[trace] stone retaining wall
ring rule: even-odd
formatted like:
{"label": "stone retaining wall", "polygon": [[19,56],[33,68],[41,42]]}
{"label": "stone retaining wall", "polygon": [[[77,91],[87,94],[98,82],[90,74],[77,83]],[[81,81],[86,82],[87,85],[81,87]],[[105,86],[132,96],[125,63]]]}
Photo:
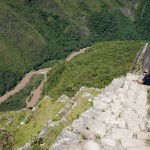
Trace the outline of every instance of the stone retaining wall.
{"label": "stone retaining wall", "polygon": [[150,43],[146,43],[144,47],[139,51],[131,67],[130,71],[132,72],[141,73],[146,69],[148,69],[150,72]]}
{"label": "stone retaining wall", "polygon": [[146,50],[145,54],[142,61],[142,72],[144,69],[148,69],[150,73],[150,43],[149,43]]}

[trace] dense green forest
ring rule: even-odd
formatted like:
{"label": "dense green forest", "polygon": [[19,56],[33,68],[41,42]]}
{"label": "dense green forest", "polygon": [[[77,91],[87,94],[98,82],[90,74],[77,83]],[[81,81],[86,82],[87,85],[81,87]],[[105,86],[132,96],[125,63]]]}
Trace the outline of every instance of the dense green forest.
{"label": "dense green forest", "polygon": [[71,97],[78,91],[81,86],[103,88],[111,82],[113,78],[124,75],[128,72],[136,54],[144,44],[143,42],[131,42],[127,41],[125,42],[101,42],[94,45],[89,49],[88,49],[86,53],[79,55],[69,62],[62,62],[61,64],[57,64],[53,69],[53,70],[49,72],[47,82],[44,88],[44,95],[49,95],[49,96],[57,99],[58,98],[63,94],[65,94]]}
{"label": "dense green forest", "polygon": [[14,87],[24,74],[32,70],[37,69],[44,63],[48,61],[65,58],[69,53],[83,47],[89,46],[93,43],[100,41],[117,40],[150,40],[150,31],[149,27],[150,21],[150,15],[149,4],[147,0],[128,0],[124,1],[120,0],[92,0],[94,1],[86,0],[67,0],[63,1],[59,0],[43,0],[45,1],[37,0],[1,0],[0,3],[0,95],[4,94],[7,91]]}

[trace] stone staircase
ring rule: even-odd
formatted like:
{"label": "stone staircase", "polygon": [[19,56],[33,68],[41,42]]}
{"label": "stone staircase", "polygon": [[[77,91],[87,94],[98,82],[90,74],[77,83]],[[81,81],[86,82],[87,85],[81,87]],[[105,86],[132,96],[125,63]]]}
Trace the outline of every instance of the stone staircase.
{"label": "stone staircase", "polygon": [[150,148],[145,141],[145,140],[150,134],[147,127],[148,120],[147,111],[149,106],[147,104],[147,94],[148,86],[140,85],[135,81],[138,77],[137,75],[128,73],[126,77],[117,78],[113,80],[111,84],[103,89],[101,93],[97,96],[93,97],[93,105],[88,110],[81,114],[81,115],[78,119],[73,121],[71,125],[66,127],[60,135],[56,141],[50,148],[50,150],[150,150]]}

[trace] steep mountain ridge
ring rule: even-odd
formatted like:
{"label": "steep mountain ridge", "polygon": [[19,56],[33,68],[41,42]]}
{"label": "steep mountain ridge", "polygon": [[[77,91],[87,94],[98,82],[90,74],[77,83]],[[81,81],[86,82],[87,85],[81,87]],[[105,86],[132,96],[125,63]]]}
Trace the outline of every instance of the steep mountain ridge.
{"label": "steep mountain ridge", "polygon": [[[9,0],[1,0],[0,5],[1,9],[0,22],[0,47],[2,55],[0,57],[0,95],[11,89],[21,78],[25,73],[38,68],[42,64],[47,61],[64,58],[71,52],[80,48],[88,46],[92,43],[98,41],[114,40],[149,39],[148,30],[149,32],[149,4],[142,0],[123,1],[119,0],[108,0],[106,1],[102,0],[98,1],[96,0],[92,1],[87,0],[85,1],[79,0],[73,1],[47,0],[43,1],[35,0],[17,0],[13,1]],[[123,9],[128,8],[131,10],[131,16],[134,16],[134,21],[128,17],[124,16],[119,7]]]}

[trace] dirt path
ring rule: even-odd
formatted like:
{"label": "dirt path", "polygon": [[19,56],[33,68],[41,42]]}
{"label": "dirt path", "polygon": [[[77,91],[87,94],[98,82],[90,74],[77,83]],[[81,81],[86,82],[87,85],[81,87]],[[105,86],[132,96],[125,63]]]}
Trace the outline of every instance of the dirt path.
{"label": "dirt path", "polygon": [[81,49],[79,51],[71,53],[66,59],[66,61],[70,61],[72,59],[76,56],[80,54],[85,52],[85,49],[86,51],[89,47]]}
{"label": "dirt path", "polygon": [[[27,103],[27,107],[31,107],[35,106],[36,103],[40,97],[43,86],[47,79],[46,74],[48,72],[53,68],[44,68],[46,69],[41,69],[37,71],[33,71],[25,75],[25,76],[17,86],[12,90],[7,93],[1,97],[0,98],[0,103],[6,100],[11,96],[18,92],[26,86],[33,75],[38,74],[45,74],[45,78],[44,79],[41,83],[38,88],[33,91],[33,96],[30,102]],[[71,53],[71,54],[64,60],[69,61],[75,57],[76,56],[80,54],[85,52],[85,50],[89,49],[87,48],[82,48],[84,49],[80,49],[79,51]]]}
{"label": "dirt path", "polygon": [[10,91],[1,97],[0,98],[0,103],[6,100],[11,96],[18,92],[26,86],[33,75],[38,74],[43,74],[48,72],[51,68],[44,68],[46,69],[41,69],[37,71],[34,71],[33,73],[33,71],[25,75],[25,76],[14,89]]}
{"label": "dirt path", "polygon": [[42,89],[44,85],[45,81],[46,83],[47,77],[45,77],[43,81],[41,83],[38,88],[33,91],[33,98],[32,96],[31,101],[30,100],[27,104],[28,109],[30,107],[34,107],[39,99],[41,95]]}
{"label": "dirt path", "polygon": [[[45,75],[45,78],[41,83],[39,87],[35,90],[33,92],[33,97],[32,97],[30,102],[27,103],[27,107],[34,107],[37,102],[39,99],[41,95],[41,92],[45,82],[46,82],[47,78]],[[84,49],[80,49],[79,51],[71,53],[71,54],[64,60],[69,61],[75,57],[76,56],[80,54],[85,52],[85,50],[89,49],[87,48],[82,48]]]}

